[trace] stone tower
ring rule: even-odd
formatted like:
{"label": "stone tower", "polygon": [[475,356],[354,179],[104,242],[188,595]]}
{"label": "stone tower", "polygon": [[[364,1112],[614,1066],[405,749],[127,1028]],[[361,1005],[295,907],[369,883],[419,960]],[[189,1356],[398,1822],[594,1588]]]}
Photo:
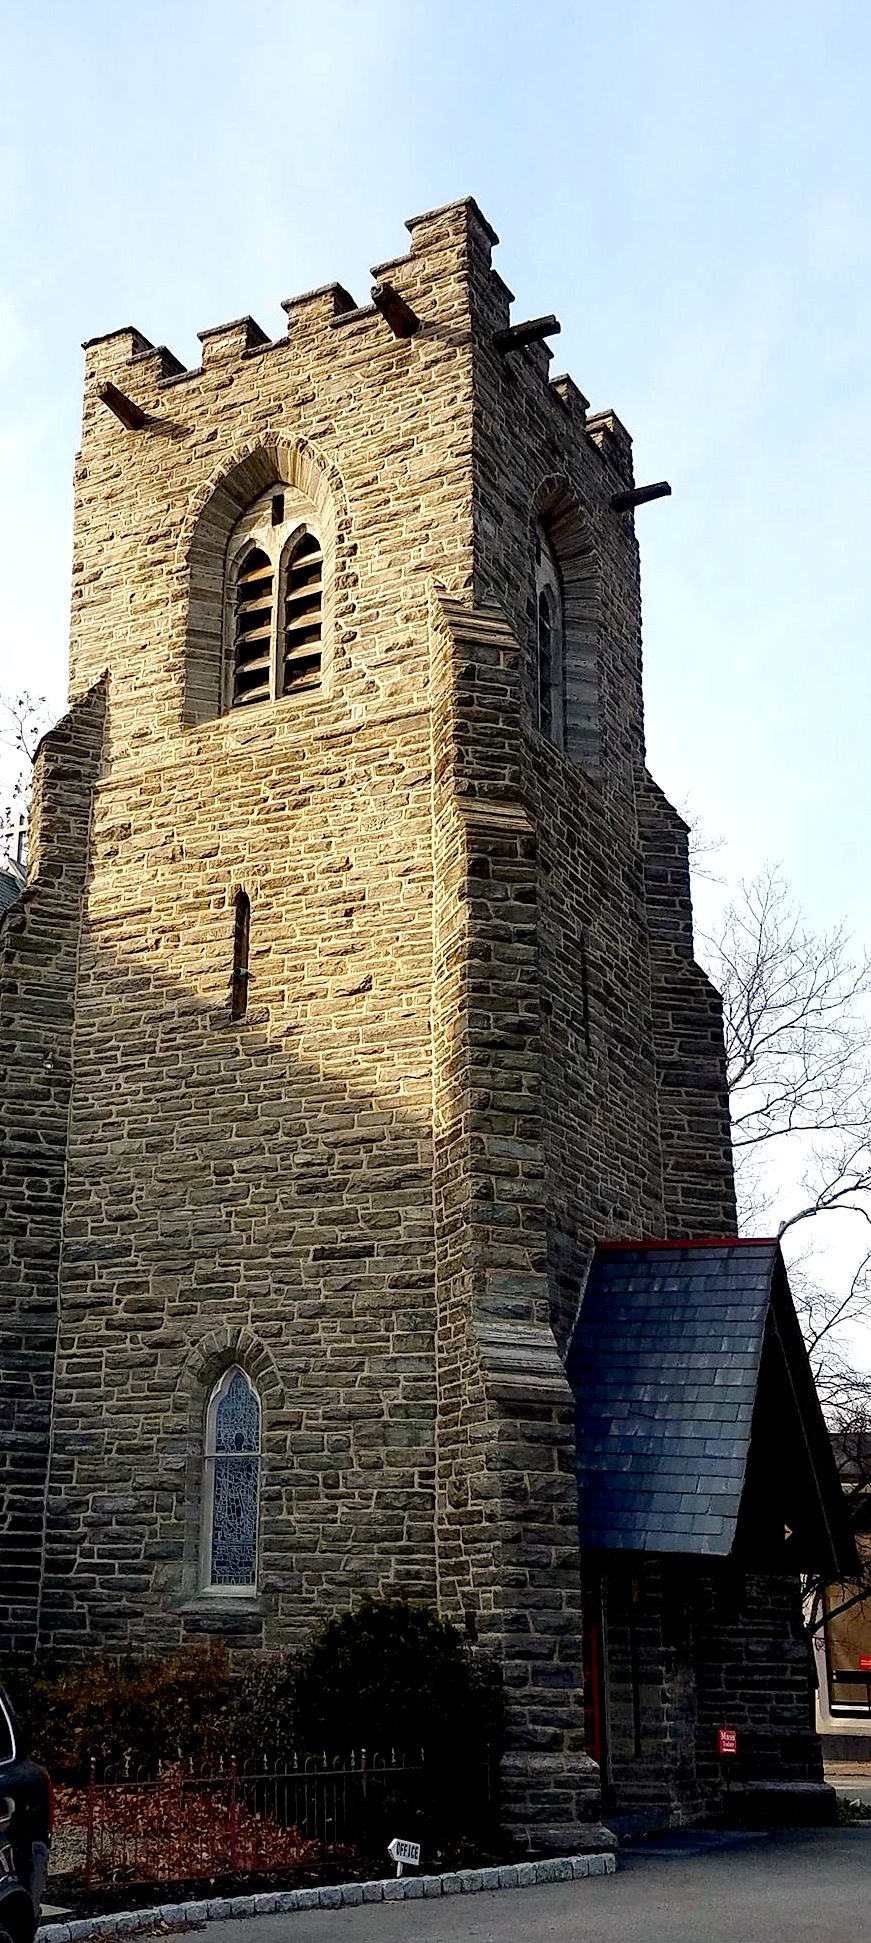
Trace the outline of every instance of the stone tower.
{"label": "stone tower", "polygon": [[[76,499],[70,714],[45,741],[38,766],[30,887],[4,921],[0,1018],[5,1091],[3,1379],[17,1460],[3,1515],[15,1573],[8,1636],[63,1652],[98,1644],[158,1648],[217,1634],[239,1650],[290,1645],[366,1588],[426,1598],[502,1659],[509,1703],[507,1816],[532,1842],[596,1841],[599,1777],[584,1748],[573,1402],[561,1362],[595,1241],[608,1236],[730,1234],[734,1217],[719,1002],[693,960],[685,830],[644,770],[638,580],[629,435],[550,368],[544,343],[507,337],[511,294],[490,262],[495,234],[469,199],[411,221],[411,252],[378,269],[377,304],[359,308],[338,284],[289,300],[287,334],[273,343],[250,317],[206,331],[195,371],[129,328],[89,343]],[[259,1502],[251,1582],[215,1577],[207,1541],[228,1459],[208,1414],[231,1372],[241,1372],[259,1418],[243,1453]]]}

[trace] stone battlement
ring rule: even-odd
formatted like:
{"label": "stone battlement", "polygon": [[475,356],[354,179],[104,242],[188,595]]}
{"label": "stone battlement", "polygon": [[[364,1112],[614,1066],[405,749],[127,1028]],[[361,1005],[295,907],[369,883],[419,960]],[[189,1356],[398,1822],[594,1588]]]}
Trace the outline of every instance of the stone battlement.
{"label": "stone battlement", "polygon": [[[420,324],[414,335],[420,344],[443,335],[447,321],[472,328],[476,335],[495,335],[508,329],[514,294],[491,263],[491,251],[500,240],[473,198],[464,198],[406,221],[413,242],[409,251],[370,267],[376,289],[385,283],[413,311]],[[166,345],[156,345],[133,324],[85,340],[86,379],[99,383],[123,372],[132,382],[131,395],[147,412],[150,393],[196,380],[213,367],[222,369],[286,349],[290,338],[363,328],[383,335],[385,348],[395,348],[398,341],[375,302],[360,303],[344,285],[336,280],[281,300],[287,321],[284,334],[273,337],[252,315],[244,315],[197,332],[202,351],[200,364],[187,367]],[[505,366],[514,374],[521,359],[525,373],[546,379],[554,396],[583,428],[590,401],[567,374],[548,379],[552,352],[543,341],[520,346]],[[477,284],[476,315],[464,318],[470,283]],[[599,425],[594,442],[602,449]],[[614,415],[601,412],[602,422]]]}

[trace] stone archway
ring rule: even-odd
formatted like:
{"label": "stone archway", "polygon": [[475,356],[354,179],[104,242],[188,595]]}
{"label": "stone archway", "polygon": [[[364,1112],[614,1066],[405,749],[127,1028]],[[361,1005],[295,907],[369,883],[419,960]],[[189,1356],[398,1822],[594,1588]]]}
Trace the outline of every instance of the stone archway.
{"label": "stone archway", "polygon": [[329,630],[338,551],[347,541],[349,522],[346,498],[339,475],[308,442],[272,438],[259,441],[215,474],[195,504],[180,536],[180,557],[187,563],[188,583],[185,647],[183,719],[187,726],[213,720],[221,711],[223,643],[223,608],[226,553],[231,534],[248,508],[275,484],[292,488],[311,504],[317,517],[324,558],[324,628]]}

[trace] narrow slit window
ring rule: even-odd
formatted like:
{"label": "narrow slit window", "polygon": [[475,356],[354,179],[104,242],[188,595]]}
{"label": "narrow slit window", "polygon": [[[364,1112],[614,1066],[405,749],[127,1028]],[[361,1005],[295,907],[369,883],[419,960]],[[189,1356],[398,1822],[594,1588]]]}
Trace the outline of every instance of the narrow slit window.
{"label": "narrow slit window", "polygon": [[580,937],[580,963],[582,1018],[585,1047],[588,1054],[592,1049],[592,1044],[590,1012],[589,970],[586,935],[582,930]]}
{"label": "narrow slit window", "polygon": [[563,660],[563,600],[561,580],[554,554],[544,534],[536,534],[535,617],[535,662],[537,727],[546,739],[561,747],[565,739],[565,690]]}
{"label": "narrow slit window", "polygon": [[305,530],[294,547],[286,572],[281,693],[286,694],[302,688],[318,685],[321,677],[321,653],[323,598],[323,558],[321,544],[314,534]]}
{"label": "narrow slit window", "polygon": [[541,589],[538,600],[538,700],[539,728],[548,741],[553,739],[553,622],[551,598],[549,589]]}
{"label": "narrow slit window", "polygon": [[273,567],[267,555],[261,548],[253,547],[244,558],[237,580],[235,609],[232,706],[236,707],[269,700],[271,685],[272,639]]}
{"label": "narrow slit window", "polygon": [[231,1016],[235,1021],[244,1018],[247,1009],[249,976],[250,918],[250,899],[244,891],[239,891],[235,900],[234,937],[231,995]]}
{"label": "narrow slit window", "polygon": [[236,1366],[228,1370],[214,1390],[206,1414],[204,1460],[204,1492],[203,1569],[206,1586],[220,1590],[256,1591],[258,1522],[260,1487],[261,1409],[258,1395],[245,1373]]}

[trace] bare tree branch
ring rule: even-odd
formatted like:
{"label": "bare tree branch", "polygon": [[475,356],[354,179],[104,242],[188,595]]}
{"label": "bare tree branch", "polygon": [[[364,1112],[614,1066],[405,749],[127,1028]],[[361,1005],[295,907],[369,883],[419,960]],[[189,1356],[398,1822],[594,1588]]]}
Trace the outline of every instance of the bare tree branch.
{"label": "bare tree branch", "polygon": [[0,746],[12,751],[18,759],[17,775],[0,797],[0,849],[11,844],[26,824],[33,765],[40,741],[52,718],[44,696],[34,696],[27,690],[12,696],[0,696]]}
{"label": "bare tree branch", "polygon": [[[737,1189],[742,1228],[772,1217],[778,1238],[794,1240],[826,1217],[847,1216],[871,1229],[871,1062],[866,1008],[871,994],[871,958],[856,949],[845,923],[819,934],[806,924],[777,866],[741,885],[717,932],[700,935],[699,952],[722,996]],[[827,1409],[841,1408],[857,1379],[842,1348],[845,1331],[871,1319],[871,1242],[847,1285],[833,1291],[822,1287],[803,1256],[790,1247],[790,1277],[816,1376]]]}
{"label": "bare tree branch", "polygon": [[722,884],[724,880],[722,876],[713,866],[713,859],[719,856],[726,848],[726,841],[723,836],[710,831],[693,805],[687,798],[676,805],[679,814],[688,826],[689,834],[689,855],[690,867],[694,878],[706,880],[713,883]]}
{"label": "bare tree branch", "polygon": [[871,1374],[864,1375],[844,1369],[846,1388],[839,1398],[829,1394],[829,1413],[833,1450],[857,1543],[859,1563],[856,1575],[833,1587],[821,1576],[806,1576],[803,1585],[806,1629],[811,1636],[858,1607],[869,1609],[866,1617],[871,1617],[871,1546],[868,1541],[871,1530]]}
{"label": "bare tree branch", "polygon": [[805,926],[777,869],[768,869],[750,883],[743,882],[718,934],[699,937],[700,950],[723,998],[724,1024],[736,1150],[777,1140],[790,1133],[868,1133],[871,1073],[857,1009],[871,991],[871,959],[854,951],[845,925],[819,936]]}
{"label": "bare tree branch", "polygon": [[0,696],[0,743],[24,757],[28,766],[32,767],[39,743],[49,721],[45,696],[34,697],[28,690],[14,696]]}

